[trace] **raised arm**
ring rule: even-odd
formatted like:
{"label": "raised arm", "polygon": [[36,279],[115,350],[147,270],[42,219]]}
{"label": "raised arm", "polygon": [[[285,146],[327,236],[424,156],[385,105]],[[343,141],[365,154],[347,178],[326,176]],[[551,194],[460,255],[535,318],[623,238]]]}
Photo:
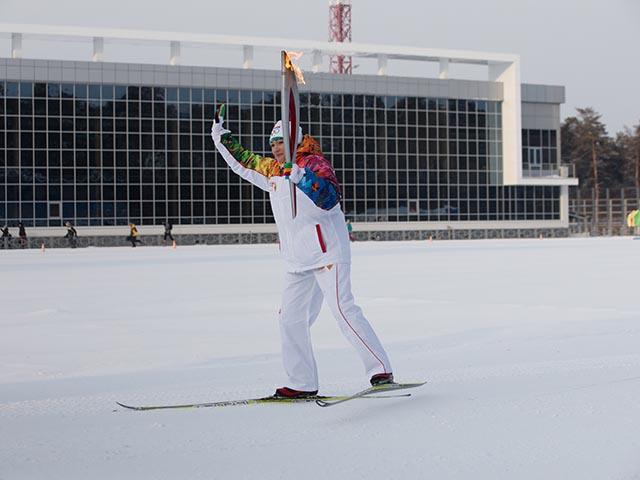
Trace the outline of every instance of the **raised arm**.
{"label": "raised arm", "polygon": [[258,155],[244,148],[231,134],[231,132],[223,127],[224,117],[224,107],[223,105],[213,122],[211,132],[211,136],[217,149],[227,163],[236,174],[260,188],[266,191],[270,189],[268,180],[271,176],[276,175],[280,172],[280,167],[278,163],[275,159]]}

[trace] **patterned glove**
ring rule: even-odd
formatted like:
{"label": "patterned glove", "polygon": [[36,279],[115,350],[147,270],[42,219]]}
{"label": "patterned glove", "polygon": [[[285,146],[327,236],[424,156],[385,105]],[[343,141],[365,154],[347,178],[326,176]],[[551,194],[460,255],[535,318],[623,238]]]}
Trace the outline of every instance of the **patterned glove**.
{"label": "patterned glove", "polygon": [[215,115],[211,130],[211,136],[214,142],[215,143],[219,143],[223,135],[231,132],[223,127],[225,113],[226,111],[225,104],[222,104],[218,111]]}

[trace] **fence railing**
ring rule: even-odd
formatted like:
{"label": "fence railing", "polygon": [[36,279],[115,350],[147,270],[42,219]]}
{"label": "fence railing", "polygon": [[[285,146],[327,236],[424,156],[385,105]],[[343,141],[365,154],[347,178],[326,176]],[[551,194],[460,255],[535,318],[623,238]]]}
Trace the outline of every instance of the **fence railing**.
{"label": "fence railing", "polygon": [[569,203],[569,214],[570,232],[578,234],[588,234],[594,236],[634,235],[638,233],[637,228],[627,227],[627,216],[633,209],[640,209],[640,189],[634,189],[609,190],[605,191],[603,197],[596,202],[594,198],[570,198]]}

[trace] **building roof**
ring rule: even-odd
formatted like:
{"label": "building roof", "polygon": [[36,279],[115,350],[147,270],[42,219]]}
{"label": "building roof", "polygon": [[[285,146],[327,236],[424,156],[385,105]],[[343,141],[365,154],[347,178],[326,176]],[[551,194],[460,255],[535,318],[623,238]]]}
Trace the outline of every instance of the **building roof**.
{"label": "building roof", "polygon": [[9,38],[14,34],[45,39],[93,39],[141,41],[155,43],[178,42],[185,45],[212,45],[246,47],[252,47],[260,49],[276,49],[299,50],[307,52],[318,52],[323,55],[344,55],[367,58],[384,56],[389,59],[436,62],[444,59],[454,63],[485,65],[495,62],[518,62],[518,55],[501,53],[464,50],[455,50],[356,43],[337,43],[285,38],[223,35],[199,33],[113,28],[49,25],[0,23],[0,37]]}

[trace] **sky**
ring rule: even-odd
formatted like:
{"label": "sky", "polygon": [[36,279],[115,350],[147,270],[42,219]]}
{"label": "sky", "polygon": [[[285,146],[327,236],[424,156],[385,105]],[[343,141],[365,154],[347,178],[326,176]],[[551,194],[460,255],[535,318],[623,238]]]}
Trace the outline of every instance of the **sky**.
{"label": "sky", "polygon": [[[591,107],[600,113],[610,135],[640,123],[640,93],[637,86],[640,75],[638,48],[640,44],[640,0],[400,0],[393,2],[378,0],[352,0],[352,42],[509,53],[521,55],[521,82],[566,86],[566,101],[561,110],[562,119],[576,114],[576,108]],[[289,38],[322,41],[328,40],[328,22],[329,2],[325,0],[253,0],[215,1],[184,0],[177,2],[141,0],[134,1],[112,0],[108,2],[91,0],[0,0],[0,18],[2,23],[27,23],[143,29]],[[389,75],[416,75],[415,66],[389,61]],[[196,64],[207,64],[210,53],[202,50],[184,54],[185,62],[190,59]],[[1,40],[0,55],[9,56],[9,40]],[[74,49],[67,44],[56,48],[55,56]],[[105,61],[117,51],[105,48]],[[241,65],[240,52],[233,52],[237,66]],[[153,58],[153,54],[139,53],[142,59]],[[356,72],[369,73],[364,63]],[[255,67],[264,67],[256,57]],[[266,64],[278,62],[276,56]]]}

